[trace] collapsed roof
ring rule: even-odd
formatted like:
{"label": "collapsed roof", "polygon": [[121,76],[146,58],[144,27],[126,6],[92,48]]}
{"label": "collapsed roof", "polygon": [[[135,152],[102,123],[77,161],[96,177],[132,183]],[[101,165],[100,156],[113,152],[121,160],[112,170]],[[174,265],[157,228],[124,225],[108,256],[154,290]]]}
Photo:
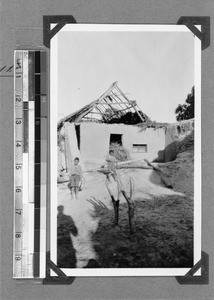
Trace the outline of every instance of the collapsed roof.
{"label": "collapsed roof", "polygon": [[149,121],[150,120],[147,115],[142,112],[139,108],[136,102],[127,98],[125,94],[121,91],[116,82],[114,82],[108,90],[96,100],[92,102],[75,112],[65,117],[58,122],[58,130],[63,126],[64,122],[76,122],[74,123],[83,122],[87,122],[110,123],[121,123],[133,125],[136,124]]}

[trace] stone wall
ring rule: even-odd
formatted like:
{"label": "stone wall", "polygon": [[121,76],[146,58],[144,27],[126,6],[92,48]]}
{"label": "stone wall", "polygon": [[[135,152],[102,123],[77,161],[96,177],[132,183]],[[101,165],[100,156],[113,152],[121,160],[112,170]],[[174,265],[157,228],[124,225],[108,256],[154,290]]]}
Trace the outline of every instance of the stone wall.
{"label": "stone wall", "polygon": [[171,161],[175,159],[178,153],[178,147],[179,141],[183,140],[184,138],[190,134],[194,129],[194,119],[189,119],[191,120],[186,120],[170,124],[167,128],[166,131],[166,138],[165,142],[166,146],[164,150],[164,161],[166,162]]}

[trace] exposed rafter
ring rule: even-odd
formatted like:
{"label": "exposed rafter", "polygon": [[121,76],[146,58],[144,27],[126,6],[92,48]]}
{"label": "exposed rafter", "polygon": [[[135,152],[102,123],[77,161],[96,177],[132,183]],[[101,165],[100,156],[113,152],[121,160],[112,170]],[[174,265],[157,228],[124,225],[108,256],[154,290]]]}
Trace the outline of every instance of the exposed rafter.
{"label": "exposed rafter", "polygon": [[[63,126],[64,122],[76,122],[74,123],[83,122],[87,122],[91,121],[93,122],[108,123],[112,122],[119,123],[121,118],[124,118],[128,113],[130,118],[131,114],[135,114],[135,119],[136,123],[145,122],[149,120],[148,116],[141,111],[137,104],[135,100],[129,100],[127,96],[121,91],[116,82],[114,82],[107,91],[96,100],[90,103],[74,113],[73,113],[62,119],[58,123],[58,130]],[[124,123],[128,124],[127,122]]]}

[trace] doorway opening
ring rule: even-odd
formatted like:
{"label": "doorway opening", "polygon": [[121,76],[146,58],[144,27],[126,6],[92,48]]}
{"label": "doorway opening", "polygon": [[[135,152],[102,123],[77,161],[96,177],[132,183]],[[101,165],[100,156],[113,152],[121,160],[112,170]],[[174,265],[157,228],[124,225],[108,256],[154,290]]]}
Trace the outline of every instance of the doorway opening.
{"label": "doorway opening", "polygon": [[75,125],[76,134],[77,140],[77,144],[79,151],[80,149],[80,125]]}
{"label": "doorway opening", "polygon": [[110,134],[110,140],[109,144],[111,145],[112,143],[116,143],[120,145],[121,147],[122,145],[122,134]]}

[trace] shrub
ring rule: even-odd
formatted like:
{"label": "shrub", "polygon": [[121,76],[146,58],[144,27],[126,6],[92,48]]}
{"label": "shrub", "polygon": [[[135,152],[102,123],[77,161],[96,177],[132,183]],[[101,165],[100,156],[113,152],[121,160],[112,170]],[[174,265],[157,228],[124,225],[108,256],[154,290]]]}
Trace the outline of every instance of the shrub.
{"label": "shrub", "polygon": [[109,150],[113,150],[114,151],[114,155],[117,160],[119,161],[123,161],[130,160],[130,155],[128,150],[123,147],[123,146],[118,143],[111,143],[110,146]]}

